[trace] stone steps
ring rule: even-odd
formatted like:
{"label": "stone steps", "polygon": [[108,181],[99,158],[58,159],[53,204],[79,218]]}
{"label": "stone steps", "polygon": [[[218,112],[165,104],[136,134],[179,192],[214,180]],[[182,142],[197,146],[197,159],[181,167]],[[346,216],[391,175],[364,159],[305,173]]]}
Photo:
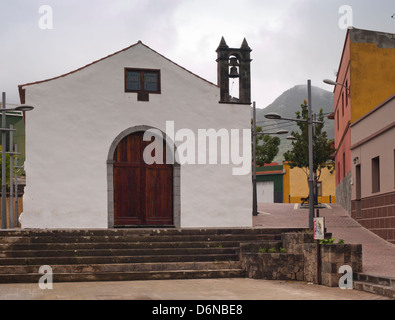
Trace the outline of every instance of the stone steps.
{"label": "stone steps", "polygon": [[39,268],[45,264],[52,268],[54,282],[83,281],[112,281],[133,280],[238,277],[245,277],[240,261],[240,244],[246,242],[256,242],[279,241],[283,232],[287,232],[291,229],[188,229],[184,230],[172,229],[149,229],[73,230],[0,230],[0,283],[11,283],[38,282],[43,275],[39,273]]}
{"label": "stone steps", "polygon": [[395,278],[387,278],[369,275],[361,273],[354,274],[354,279],[353,283],[354,285],[354,289],[388,297],[394,299],[395,299]]}

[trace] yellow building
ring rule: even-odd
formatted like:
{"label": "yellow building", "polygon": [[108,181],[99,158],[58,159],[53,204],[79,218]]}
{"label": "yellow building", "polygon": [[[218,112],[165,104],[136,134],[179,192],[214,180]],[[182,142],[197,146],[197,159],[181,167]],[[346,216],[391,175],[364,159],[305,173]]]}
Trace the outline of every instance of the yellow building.
{"label": "yellow building", "polygon": [[[344,56],[349,56],[350,80],[348,83],[350,91],[350,99],[352,104],[351,111],[351,122],[352,124],[394,94],[395,72],[395,34],[351,28],[348,33],[350,49],[348,53],[344,53]],[[344,79],[338,79],[339,82]],[[340,90],[343,88],[336,88]]]}
{"label": "yellow building", "polygon": [[[283,167],[285,172],[284,177],[283,185],[284,199],[284,203],[301,203],[303,198],[308,197],[309,193],[308,181],[308,177],[303,169],[297,168],[291,169],[289,165],[284,161]],[[326,168],[322,170],[321,176],[318,183],[318,203],[336,203],[336,196],[335,173],[333,172],[331,173],[329,169]]]}

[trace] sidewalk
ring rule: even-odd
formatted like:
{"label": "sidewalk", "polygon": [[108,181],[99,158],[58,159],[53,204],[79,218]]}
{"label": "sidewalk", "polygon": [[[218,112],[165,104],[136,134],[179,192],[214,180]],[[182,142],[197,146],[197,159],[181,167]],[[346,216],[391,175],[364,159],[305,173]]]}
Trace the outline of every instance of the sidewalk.
{"label": "sidewalk", "polygon": [[[212,304],[219,300],[238,300],[242,301],[249,300],[390,300],[385,297],[365,292],[354,290],[342,290],[338,288],[330,288],[302,282],[257,280],[245,278],[236,278],[234,279],[206,279],[172,280],[131,281],[111,282],[53,283],[53,290],[41,290],[37,284],[0,284],[0,300],[148,300],[158,300],[157,306],[167,300],[181,301],[186,300],[205,300]],[[146,308],[142,311],[147,312]]]}
{"label": "sidewalk", "polygon": [[[346,211],[339,205],[331,204],[329,208],[319,210],[320,217],[325,217],[325,224],[328,232],[332,233],[334,240],[344,239],[345,243],[356,244],[362,244],[363,260],[363,273],[374,276],[378,276],[390,278],[395,278],[395,245],[389,243],[363,227],[350,217]],[[308,209],[301,209],[293,204],[258,204],[258,210],[260,214],[254,218],[254,227],[261,227],[265,228],[296,227],[304,228],[308,227]]]}

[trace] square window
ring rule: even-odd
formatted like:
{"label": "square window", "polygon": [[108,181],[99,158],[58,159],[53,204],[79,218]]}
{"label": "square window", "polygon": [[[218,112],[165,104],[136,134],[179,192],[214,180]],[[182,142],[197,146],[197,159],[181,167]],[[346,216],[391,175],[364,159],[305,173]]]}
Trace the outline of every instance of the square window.
{"label": "square window", "polygon": [[[138,93],[138,101],[149,101],[149,94],[161,94],[160,81],[160,70],[142,69],[137,69],[125,68],[125,92],[134,92]],[[144,97],[144,100],[139,98]]]}

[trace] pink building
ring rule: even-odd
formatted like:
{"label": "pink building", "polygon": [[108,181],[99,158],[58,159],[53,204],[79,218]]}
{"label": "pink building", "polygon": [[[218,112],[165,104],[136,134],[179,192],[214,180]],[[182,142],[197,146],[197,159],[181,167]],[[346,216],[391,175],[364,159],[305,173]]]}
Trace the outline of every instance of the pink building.
{"label": "pink building", "polygon": [[351,137],[353,124],[363,117],[378,105],[394,94],[395,72],[395,34],[353,28],[349,28],[346,35],[343,50],[336,81],[339,85],[334,86],[334,112],[330,117],[335,120],[335,144],[336,152],[335,156],[336,174],[336,202],[343,206],[351,214],[351,189],[353,178],[352,174]]}
{"label": "pink building", "polygon": [[391,243],[395,244],[395,95],[394,95],[351,125],[351,144],[352,174],[353,178],[352,185],[352,217],[357,220],[360,224]]}

